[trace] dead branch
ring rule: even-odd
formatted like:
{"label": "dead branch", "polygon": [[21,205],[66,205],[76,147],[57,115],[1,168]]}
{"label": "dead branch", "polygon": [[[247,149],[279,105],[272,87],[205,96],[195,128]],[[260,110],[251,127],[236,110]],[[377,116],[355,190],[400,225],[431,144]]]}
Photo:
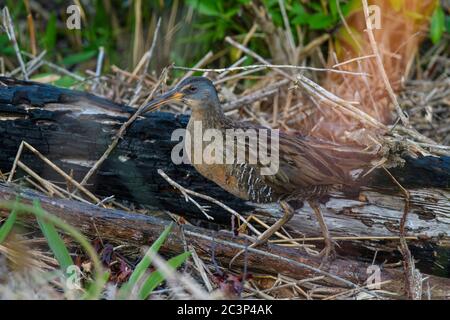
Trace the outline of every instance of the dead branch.
{"label": "dead branch", "polygon": [[[14,163],[24,164],[9,178],[20,179],[25,175],[25,179],[54,193],[80,200],[73,192],[74,188],[80,189],[76,182],[81,181],[104,153],[122,126],[136,110],[86,93],[7,78],[1,78],[0,95],[0,133],[3,137],[0,156],[0,169],[4,176],[10,171],[15,172]],[[84,188],[90,193],[82,192],[85,199],[103,205],[111,198],[158,210],[165,210],[188,217],[193,222],[204,217],[194,204],[185,202],[178,190],[174,190],[156,171],[161,169],[181,186],[194,192],[203,193],[207,190],[209,196],[244,216],[257,214],[262,227],[270,224],[282,211],[276,205],[262,206],[240,200],[199,175],[192,166],[187,164],[175,165],[171,160],[171,151],[178,142],[170,140],[173,130],[186,127],[188,116],[159,112],[135,119],[115,147],[98,168]],[[378,251],[388,255],[389,260],[396,259],[400,222],[403,212],[404,198],[382,169],[375,169],[363,188],[347,193],[335,193],[322,209],[333,236],[339,237],[340,253],[350,257],[372,259],[373,252]],[[410,193],[410,211],[405,228],[405,236],[415,259],[419,259],[417,267],[430,273],[440,271],[437,262],[448,251],[450,206],[449,202],[450,158],[444,156],[412,158],[397,154],[404,166],[390,167],[390,172]],[[283,238],[285,234],[278,235],[289,246],[304,247],[320,244],[316,238],[320,233],[311,209],[307,205],[297,211],[287,228],[290,236],[301,239],[298,245]],[[199,206],[212,205],[208,213],[221,228],[230,228],[230,212],[219,205],[197,198]],[[17,153],[24,141],[33,148]],[[96,196],[97,201],[90,197],[89,193]],[[445,264],[442,269],[447,270],[449,266]],[[44,179],[41,184],[37,177]]]}
{"label": "dead branch", "polygon": [[[0,199],[13,201],[18,193],[24,202],[29,203],[34,199],[39,198],[44,209],[58,216],[90,237],[99,237],[113,241],[142,245],[147,245],[154,242],[169,222],[155,217],[116,210],[106,209],[72,200],[57,200],[27,189],[17,189],[17,187],[0,184]],[[235,265],[241,267],[247,262],[249,270],[254,273],[261,272],[265,273],[284,274],[299,279],[310,277],[318,273],[325,275],[324,282],[340,285],[352,283],[357,287],[364,284],[367,279],[367,268],[369,264],[346,259],[336,259],[326,271],[317,270],[321,260],[296,250],[273,245],[259,249],[247,249],[247,257],[236,260]],[[189,244],[196,248],[197,252],[204,260],[209,261],[214,250],[215,260],[226,266],[232,257],[240,250],[245,249],[245,238],[236,236],[225,231],[215,232],[191,226],[184,226],[176,232],[171,234],[163,248],[163,252],[178,253],[184,250],[182,233]],[[385,282],[381,289],[399,293],[403,291],[402,271],[397,269],[381,268],[382,281]],[[428,280],[431,286],[431,297],[435,299],[448,297],[449,279],[429,276]],[[34,225],[34,218],[30,216],[24,216],[24,220]],[[8,216],[8,212],[0,209],[0,216]]]}

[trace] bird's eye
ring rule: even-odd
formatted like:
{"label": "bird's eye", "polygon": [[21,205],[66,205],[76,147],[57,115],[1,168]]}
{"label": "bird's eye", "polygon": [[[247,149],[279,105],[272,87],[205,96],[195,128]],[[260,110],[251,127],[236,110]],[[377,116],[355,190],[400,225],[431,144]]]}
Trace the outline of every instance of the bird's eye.
{"label": "bird's eye", "polygon": [[195,93],[197,91],[197,87],[193,86],[191,86],[190,85],[189,90],[191,93]]}

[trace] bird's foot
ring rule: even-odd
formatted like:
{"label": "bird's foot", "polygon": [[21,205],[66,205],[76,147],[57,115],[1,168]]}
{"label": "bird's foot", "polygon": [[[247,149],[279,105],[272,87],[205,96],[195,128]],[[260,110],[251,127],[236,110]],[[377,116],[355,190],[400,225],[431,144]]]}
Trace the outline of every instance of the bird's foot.
{"label": "bird's foot", "polygon": [[323,259],[322,260],[320,266],[321,269],[324,265],[327,265],[333,261],[336,257],[337,256],[334,242],[330,239],[325,239],[325,246],[320,253],[319,252],[316,256]]}

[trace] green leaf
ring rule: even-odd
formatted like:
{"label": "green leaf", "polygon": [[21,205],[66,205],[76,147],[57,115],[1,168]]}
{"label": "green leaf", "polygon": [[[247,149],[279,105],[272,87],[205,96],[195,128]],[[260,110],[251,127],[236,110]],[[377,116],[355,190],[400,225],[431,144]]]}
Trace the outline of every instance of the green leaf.
{"label": "green leaf", "polygon": [[240,10],[239,8],[233,8],[235,9],[231,9],[224,14],[224,18],[228,20],[235,16]]}
{"label": "green leaf", "polygon": [[332,16],[324,14],[325,13],[317,13],[310,16],[309,17],[307,22],[312,29],[314,29],[318,30],[330,28],[333,24],[334,20]]}
{"label": "green leaf", "polygon": [[338,16],[338,10],[336,0],[330,0],[329,4],[330,10],[330,12],[333,18],[337,18]]}
{"label": "green leaf", "polygon": [[291,20],[291,23],[294,25],[307,25],[309,20],[309,16],[308,14],[303,12],[304,13],[299,13],[295,18]]}
{"label": "green leaf", "polygon": [[279,8],[278,0],[264,0],[264,4],[266,8],[270,8],[275,7]]}
{"label": "green leaf", "polygon": [[[94,274],[94,282],[99,283],[103,277],[103,267],[95,249],[83,235],[76,229],[58,217],[51,214],[42,209],[39,204],[39,201],[35,201],[34,206],[31,206],[20,203],[15,203],[11,201],[2,201],[0,198],[0,208],[10,209],[12,212],[16,207],[19,214],[27,213],[31,213],[42,220],[44,220],[44,223],[50,224],[51,228],[54,225],[61,229],[76,240],[86,252],[90,258],[94,266],[95,273]],[[91,299],[96,299],[100,296],[101,292],[95,292]],[[53,243],[47,240],[50,246]],[[100,288],[100,285],[96,285],[95,288]],[[64,243],[62,246],[64,251],[65,248]],[[61,238],[57,237],[61,242]]]}
{"label": "green leaf", "polygon": [[15,54],[14,48],[10,45],[10,42],[8,36],[7,37],[6,33],[0,33],[0,53],[10,56]]}
{"label": "green leaf", "polygon": [[450,33],[450,15],[447,15],[445,20],[446,22],[445,21],[446,27],[446,32],[449,33]]}
{"label": "green leaf", "polygon": [[305,10],[302,4],[298,2],[294,2],[292,6],[290,11],[294,14],[296,15],[305,13]]}
{"label": "green leaf", "polygon": [[[0,228],[0,244],[4,241],[12,229],[16,221],[17,217],[17,210],[14,208],[6,220]],[[14,205],[15,205],[20,202],[19,201],[19,197],[17,197]]]}
{"label": "green leaf", "polygon": [[79,81],[70,76],[62,76],[61,78],[55,81],[54,80],[54,85],[66,88],[69,88],[76,84]]}
{"label": "green leaf", "polygon": [[[162,273],[158,271],[154,271],[146,280],[142,286],[139,292],[139,299],[143,300],[148,298],[148,296],[152,293],[154,289],[160,285],[165,279]],[[190,252],[186,252],[179,255],[168,260],[166,264],[175,270],[185,262],[190,255]]]}
{"label": "green leaf", "polygon": [[438,42],[441,38],[444,31],[445,25],[445,15],[443,10],[441,6],[437,6],[432,16],[431,20],[430,33],[430,37],[432,41],[434,44]]}
{"label": "green leaf", "polygon": [[311,8],[315,11],[319,13],[323,13],[323,8],[320,2],[319,1],[317,2],[310,2],[308,3],[310,8]]}
{"label": "green leaf", "polygon": [[121,289],[119,293],[119,298],[125,298],[133,288],[139,280],[145,273],[151,264],[151,258],[152,254],[157,253],[167,238],[172,228],[172,224],[171,224],[165,228],[165,229],[155,242],[152,245],[148,250],[142,259],[135,268],[128,281]]}
{"label": "green leaf", "polygon": [[47,23],[45,34],[43,39],[45,47],[48,52],[53,52],[51,51],[55,48],[56,42],[57,33],[56,16],[54,13],[52,13]]}
{"label": "green leaf", "polygon": [[88,288],[82,298],[84,300],[91,300],[98,299],[104,287],[109,279],[110,273],[106,271],[98,277],[100,278],[96,280],[98,281],[91,281],[88,286]]}
{"label": "green leaf", "polygon": [[[56,229],[53,224],[47,221],[44,217],[40,216],[36,216],[37,221],[47,241],[49,246],[58,262],[64,275],[68,267],[74,264],[72,259],[64,242],[59,235]],[[35,210],[41,212],[42,215],[46,215],[45,211],[41,208],[39,200],[35,199],[33,202],[33,206]]]}
{"label": "green leaf", "polygon": [[204,0],[186,0],[187,4],[192,7],[200,13],[205,15],[214,16],[220,16],[221,13],[217,5],[216,1]]}
{"label": "green leaf", "polygon": [[227,24],[223,21],[225,20],[220,20],[218,21],[217,22],[216,31],[214,35],[214,39],[217,40],[223,39],[225,37],[225,33],[227,29]]}
{"label": "green leaf", "polygon": [[269,10],[271,18],[276,26],[282,26],[283,24],[283,19],[280,11],[278,9],[276,10]]}
{"label": "green leaf", "polygon": [[90,51],[86,51],[79,53],[73,54],[63,59],[62,62],[64,65],[68,66],[80,63],[88,60],[92,58],[97,55],[97,50],[88,50]]}

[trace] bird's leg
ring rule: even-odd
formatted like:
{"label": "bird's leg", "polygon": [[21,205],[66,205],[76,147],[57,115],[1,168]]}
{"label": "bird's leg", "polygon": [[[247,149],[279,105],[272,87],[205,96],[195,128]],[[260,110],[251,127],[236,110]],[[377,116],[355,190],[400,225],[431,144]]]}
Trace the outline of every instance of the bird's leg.
{"label": "bird's leg", "polygon": [[332,239],[329,233],[329,231],[322,214],[317,203],[317,202],[310,200],[308,202],[310,206],[313,210],[318,220],[322,233],[324,239],[325,245],[324,249],[317,255],[322,258],[323,258],[323,262],[327,262],[329,260],[327,259],[332,259],[336,256],[335,247]]}
{"label": "bird's leg", "polygon": [[[255,248],[255,247],[263,244],[274,234],[282,227],[293,217],[294,211],[292,207],[285,201],[280,201],[280,205],[283,211],[283,216],[277,221],[269,228],[260,235],[259,236],[256,241],[249,246],[251,248]],[[234,262],[241,254],[245,252],[245,250],[242,250],[236,254],[230,261],[229,265],[230,269]]]}
{"label": "bird's leg", "polygon": [[292,217],[294,213],[293,209],[287,202],[282,200],[281,202],[280,200],[280,205],[283,211],[283,216],[277,221],[268,229],[263,232],[258,238],[255,243],[252,244],[251,247],[255,247],[259,245],[263,244],[274,234],[289,221]]}

